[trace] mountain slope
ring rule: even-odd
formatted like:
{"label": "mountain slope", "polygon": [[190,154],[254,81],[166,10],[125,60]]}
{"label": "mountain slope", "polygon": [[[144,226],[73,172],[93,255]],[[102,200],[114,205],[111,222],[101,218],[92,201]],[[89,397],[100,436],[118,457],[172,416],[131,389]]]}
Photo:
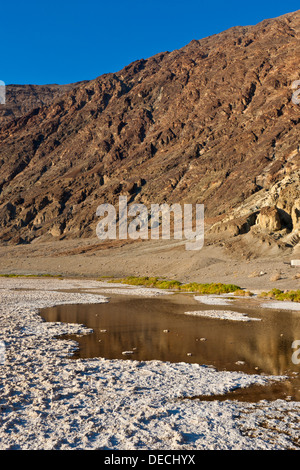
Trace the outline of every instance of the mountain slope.
{"label": "mountain slope", "polygon": [[0,106],[0,126],[20,117],[35,109],[51,103],[58,97],[81,84],[76,82],[75,84],[61,85],[6,85],[6,99],[7,103],[6,106]]}
{"label": "mountain slope", "polygon": [[[255,213],[272,187],[291,175],[296,177],[300,169],[299,139],[300,107],[292,103],[292,81],[299,79],[300,25],[300,11],[248,27],[237,27],[199,41],[195,40],[180,50],[162,53],[146,60],[137,61],[115,74],[107,74],[74,87],[46,104],[5,123],[0,121],[0,240],[12,243],[29,242],[35,238],[42,240],[46,237],[71,238],[95,236],[97,206],[103,202],[117,203],[119,194],[128,194],[129,200],[146,204],[180,202],[205,203],[207,222],[217,222],[239,216],[239,208],[247,207],[247,201],[258,194],[255,207],[249,206]],[[300,197],[297,179],[291,182],[293,189],[290,198]],[[284,210],[296,210],[289,199],[281,203]]]}

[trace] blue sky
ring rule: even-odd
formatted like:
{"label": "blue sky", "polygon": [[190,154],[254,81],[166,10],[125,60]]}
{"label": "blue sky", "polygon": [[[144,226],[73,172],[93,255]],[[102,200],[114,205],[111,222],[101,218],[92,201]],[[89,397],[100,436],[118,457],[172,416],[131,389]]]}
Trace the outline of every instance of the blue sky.
{"label": "blue sky", "polygon": [[147,2],[132,0],[123,1],[69,0],[36,1],[30,0],[0,3],[1,29],[1,45],[0,79],[7,84],[27,84],[68,83],[95,78],[103,73],[116,72],[135,60],[149,57],[159,52],[181,48],[193,39],[200,39],[237,25],[241,26],[255,24],[266,18],[272,18],[299,9],[299,1],[256,0],[246,1],[238,1],[152,0]]}

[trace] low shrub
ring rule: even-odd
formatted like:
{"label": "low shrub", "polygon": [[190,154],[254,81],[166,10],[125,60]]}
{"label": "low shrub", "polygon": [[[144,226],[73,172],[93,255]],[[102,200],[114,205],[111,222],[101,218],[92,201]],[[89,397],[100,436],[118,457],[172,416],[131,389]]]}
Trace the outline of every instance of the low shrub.
{"label": "low shrub", "polygon": [[258,296],[261,297],[267,297],[275,300],[286,301],[300,302],[300,290],[298,290],[282,291],[276,288],[275,288],[268,292],[263,292]]}
{"label": "low shrub", "polygon": [[200,294],[215,294],[228,293],[235,292],[241,288],[233,284],[211,283],[189,283],[183,284],[176,280],[169,280],[161,279],[157,277],[140,277],[130,276],[125,278],[117,280],[117,279],[109,281],[115,283],[120,283],[139,286],[150,287],[162,289],[173,289],[178,291],[187,292],[194,292]]}

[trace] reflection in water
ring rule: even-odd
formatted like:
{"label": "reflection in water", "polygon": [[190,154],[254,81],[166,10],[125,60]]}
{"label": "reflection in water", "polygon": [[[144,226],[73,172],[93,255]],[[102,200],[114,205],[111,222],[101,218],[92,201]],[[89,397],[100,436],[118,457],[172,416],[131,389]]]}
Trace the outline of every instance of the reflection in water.
{"label": "reflection in water", "polygon": [[[223,306],[210,306],[199,304],[191,295],[176,294],[160,298],[135,298],[124,296],[113,296],[108,304],[64,305],[41,310],[41,316],[48,321],[84,324],[94,330],[92,334],[74,338],[79,344],[79,350],[74,354],[74,358],[103,357],[109,359],[130,359],[142,361],[155,360],[196,363],[215,366],[218,370],[239,370],[249,373],[262,373],[274,375],[291,375],[299,371],[300,365],[293,364],[291,345],[295,339],[300,339],[300,316],[298,312],[279,311],[255,308],[237,308],[232,305],[224,307],[229,310],[239,311],[252,317],[261,318],[261,321],[245,322],[231,321],[184,315],[184,311],[215,309],[225,310]],[[280,397],[287,394],[298,395],[300,387],[297,380],[293,380],[293,384],[287,383]],[[124,351],[132,351],[130,355],[123,356]]]}

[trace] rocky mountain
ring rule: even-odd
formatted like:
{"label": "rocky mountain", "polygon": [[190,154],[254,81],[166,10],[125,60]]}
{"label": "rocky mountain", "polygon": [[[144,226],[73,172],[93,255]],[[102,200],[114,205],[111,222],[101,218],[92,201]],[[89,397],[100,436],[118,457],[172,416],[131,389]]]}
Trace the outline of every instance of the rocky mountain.
{"label": "rocky mountain", "polygon": [[292,102],[292,83],[299,78],[300,28],[300,11],[274,19],[266,20],[255,26],[235,27],[216,35],[200,40],[194,40],[182,49],[158,54],[150,58],[136,61],[117,73],[102,75],[94,80],[68,86],[26,87],[11,87],[6,105],[1,107],[0,122],[0,243],[30,243],[33,239],[44,240],[95,236],[97,206],[104,202],[117,204],[119,194],[127,194],[128,200],[149,205],[153,203],[201,203],[205,205],[206,222],[213,236],[237,235],[251,230],[277,232],[277,237],[294,236],[299,228],[300,195],[299,190],[300,159],[299,146],[300,122],[300,106]]}
{"label": "rocky mountain", "polygon": [[8,122],[16,119],[39,107],[50,104],[57,98],[62,95],[83,83],[83,82],[80,83],[61,85],[6,85],[6,94],[7,106],[0,106],[0,126]]}

